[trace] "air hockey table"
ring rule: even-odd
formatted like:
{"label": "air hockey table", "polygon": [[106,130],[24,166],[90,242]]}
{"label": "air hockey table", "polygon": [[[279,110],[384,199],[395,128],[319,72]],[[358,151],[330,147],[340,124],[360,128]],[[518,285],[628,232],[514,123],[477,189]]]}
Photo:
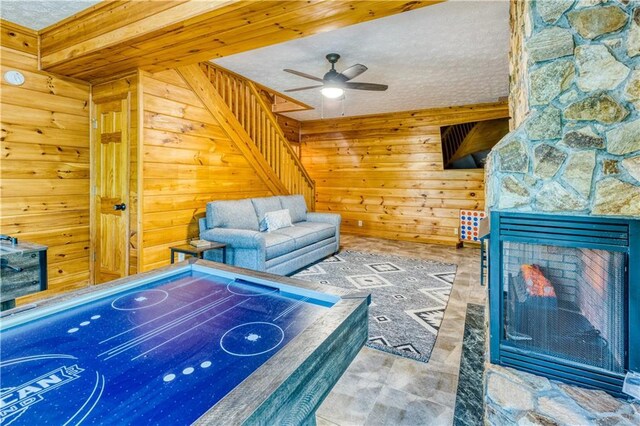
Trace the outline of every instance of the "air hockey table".
{"label": "air hockey table", "polygon": [[0,425],[73,424],[270,424],[315,424],[315,411],[367,340],[368,295],[279,276],[236,268],[208,261],[191,259],[171,266],[67,294],[41,302],[31,309],[6,311],[0,321]]}

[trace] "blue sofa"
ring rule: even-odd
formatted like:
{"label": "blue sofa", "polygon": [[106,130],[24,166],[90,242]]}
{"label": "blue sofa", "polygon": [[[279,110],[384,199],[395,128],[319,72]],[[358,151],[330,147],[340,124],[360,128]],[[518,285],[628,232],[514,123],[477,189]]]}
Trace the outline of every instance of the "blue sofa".
{"label": "blue sofa", "polygon": [[[290,274],[339,250],[341,217],[337,214],[307,212],[306,204],[303,195],[293,195],[226,201],[214,201],[206,204],[206,217],[199,219],[200,239],[219,242],[227,244],[227,263],[236,266],[283,275]],[[260,231],[260,224],[263,220],[265,213],[288,208],[294,226],[280,229],[270,232]],[[221,262],[221,254],[219,250],[205,252],[205,259]]]}

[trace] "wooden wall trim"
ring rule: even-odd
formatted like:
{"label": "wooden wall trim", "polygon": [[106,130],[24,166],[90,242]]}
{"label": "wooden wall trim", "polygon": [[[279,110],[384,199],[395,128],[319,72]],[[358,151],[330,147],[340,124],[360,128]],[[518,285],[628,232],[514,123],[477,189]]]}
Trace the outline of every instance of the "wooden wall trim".
{"label": "wooden wall trim", "polygon": [[153,72],[225,56],[407,11],[441,2],[442,0],[408,1],[379,1],[367,0],[355,1],[307,0],[277,1],[224,0],[210,1],[191,0],[168,2],[142,2],[129,0],[99,7],[42,31],[41,38],[43,68],[50,71],[90,81],[101,79],[138,68]]}
{"label": "wooden wall trim", "polygon": [[10,48],[25,53],[38,56],[38,32],[3,19],[0,19],[0,42],[3,47]]}
{"label": "wooden wall trim", "polygon": [[207,77],[202,71],[198,65],[189,65],[177,68],[177,71],[188,85],[199,98],[211,114],[219,123],[236,146],[242,153],[260,177],[274,194],[288,194],[287,190],[261,154],[227,106],[224,101],[213,88]]}

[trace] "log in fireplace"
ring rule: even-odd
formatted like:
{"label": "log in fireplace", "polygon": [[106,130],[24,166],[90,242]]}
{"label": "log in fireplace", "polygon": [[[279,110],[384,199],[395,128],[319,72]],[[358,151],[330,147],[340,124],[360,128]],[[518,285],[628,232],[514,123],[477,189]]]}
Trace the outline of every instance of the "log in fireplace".
{"label": "log in fireplace", "polygon": [[492,363],[511,367],[580,386],[604,390],[621,397],[625,374],[630,371],[640,372],[640,220],[502,212],[491,212],[490,268],[490,359]]}

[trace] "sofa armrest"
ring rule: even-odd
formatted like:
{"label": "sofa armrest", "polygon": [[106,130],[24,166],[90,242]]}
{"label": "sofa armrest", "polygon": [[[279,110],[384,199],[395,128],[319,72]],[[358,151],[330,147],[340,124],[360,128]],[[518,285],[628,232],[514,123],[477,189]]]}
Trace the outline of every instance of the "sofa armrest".
{"label": "sofa armrest", "polygon": [[203,233],[207,231],[206,221],[206,217],[203,217],[198,219],[199,233],[201,239],[203,239],[202,237]]}
{"label": "sofa armrest", "polygon": [[319,222],[332,224],[339,227],[341,223],[341,217],[339,214],[329,213],[324,213],[308,212],[307,215],[307,221],[312,222]]}
{"label": "sofa armrest", "polygon": [[213,241],[228,244],[235,248],[243,248],[256,249],[264,251],[265,249],[265,240],[263,235],[259,232],[250,230],[227,228],[214,228],[201,233],[201,238],[209,241]]}
{"label": "sofa armrest", "polygon": [[327,223],[335,226],[335,237],[336,241],[335,250],[336,254],[340,248],[340,233],[341,217],[339,214],[329,213],[324,213],[308,212],[307,215],[307,222],[316,222]]}

